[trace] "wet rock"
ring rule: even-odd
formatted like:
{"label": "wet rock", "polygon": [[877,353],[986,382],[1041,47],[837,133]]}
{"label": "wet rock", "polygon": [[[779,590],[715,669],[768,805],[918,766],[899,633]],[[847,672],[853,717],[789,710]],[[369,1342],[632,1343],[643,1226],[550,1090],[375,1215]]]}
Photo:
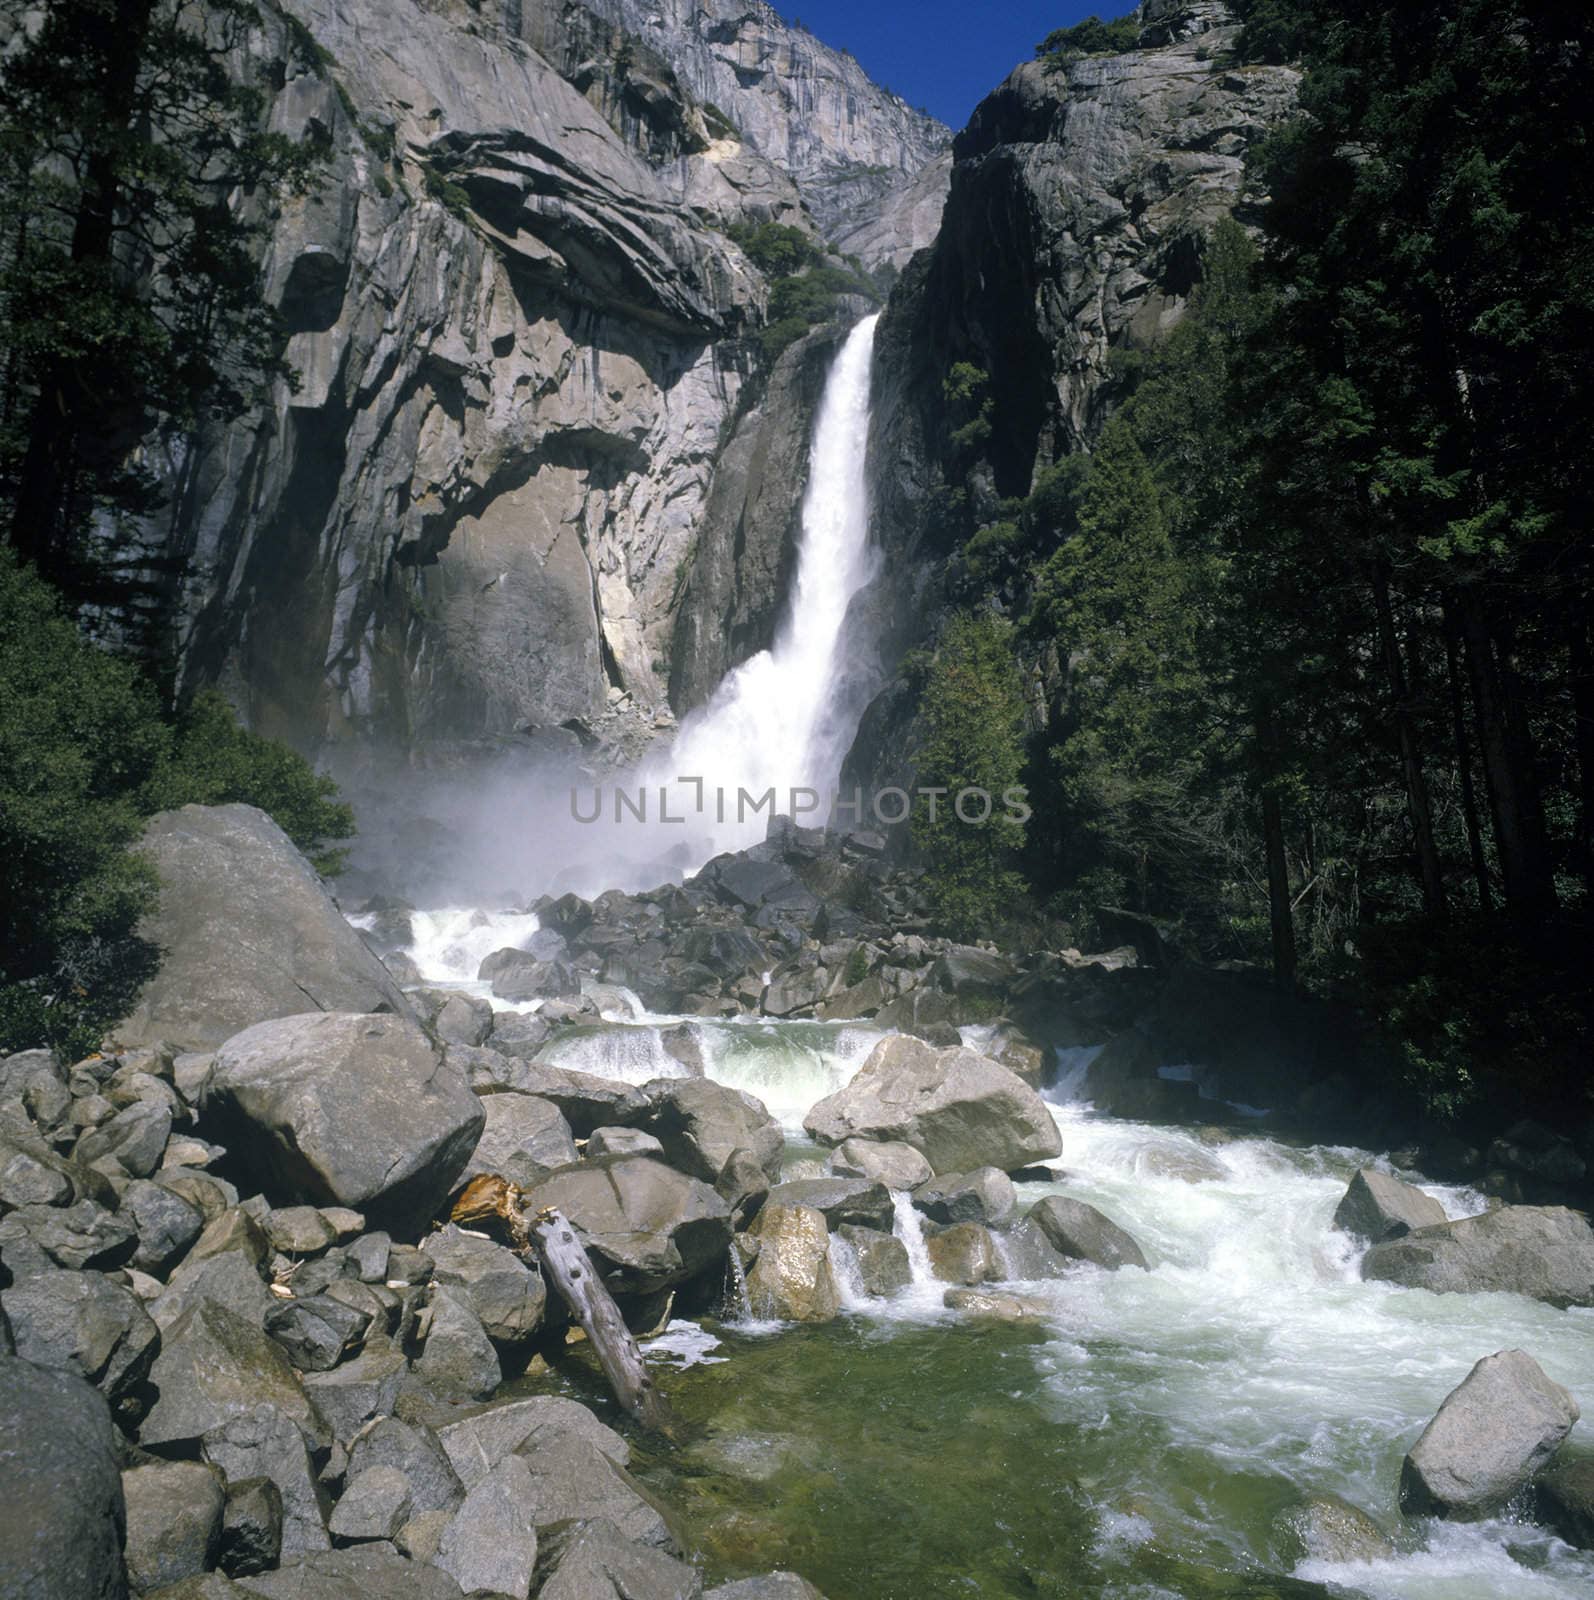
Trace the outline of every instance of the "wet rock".
{"label": "wet rock", "polygon": [[856,1178],[832,1177],[796,1180],[779,1184],[770,1189],[767,1204],[807,1206],[822,1213],[831,1230],[845,1224],[890,1231],[894,1213],[892,1198],[884,1185]]}
{"label": "wet rock", "polygon": [[368,1422],[392,1413],[402,1387],[407,1364],[401,1350],[385,1338],[373,1337],[356,1357],[331,1371],[309,1373],[303,1380],[304,1390],[338,1441],[348,1447]]}
{"label": "wet rock", "polygon": [[19,1208],[0,1220],[0,1254],[15,1279],[55,1269],[110,1271],[131,1261],[138,1245],[138,1234],[130,1221],[114,1214],[92,1201],[84,1200],[68,1207],[28,1205]]}
{"label": "wet rock", "polygon": [[437,1438],[457,1476],[466,1487],[474,1485],[510,1454],[541,1452],[569,1435],[584,1439],[618,1467],[629,1465],[630,1452],[625,1440],[578,1403],[560,1397],[544,1396],[494,1405],[462,1421],[447,1424]]}
{"label": "wet rock", "polygon": [[525,1345],[542,1324],[547,1294],[541,1275],[528,1269],[510,1250],[491,1241],[450,1226],[428,1236],[422,1246],[435,1262],[434,1281],[457,1292],[475,1313],[487,1335],[499,1349],[513,1351]]}
{"label": "wet rock", "polygon": [[989,1164],[1008,1172],[1061,1154],[1061,1140],[1051,1114],[1036,1092],[1005,1068],[967,1048],[938,1050],[908,1035],[893,1035],[882,1040],[847,1086],[818,1103],[805,1117],[804,1128],[822,1143],[836,1145],[857,1137],[910,1144],[924,1155],[936,1173],[969,1172]]}
{"label": "wet rock", "polygon": [[945,1224],[970,1221],[996,1226],[1007,1220],[1016,1208],[1016,1193],[1011,1179],[998,1168],[987,1167],[968,1174],[950,1174],[923,1184],[913,1192],[913,1205],[933,1221]]}
{"label": "wet rock", "polygon": [[0,1583],[20,1600],[125,1600],[127,1585],[122,1551],[125,1522],[123,1490],[116,1459],[116,1436],[105,1400],[80,1379],[66,1372],[48,1371],[18,1357],[0,1356],[0,1483],[4,1484],[5,1507],[0,1517]]}
{"label": "wet rock", "polygon": [[478,977],[488,982],[495,997],[513,1002],[537,1000],[574,1000],[581,996],[581,971],[572,964],[564,960],[542,961],[525,951],[503,950],[483,961]]}
{"label": "wet rock", "polygon": [[835,1229],[835,1237],[851,1248],[855,1259],[859,1283],[865,1293],[873,1298],[889,1298],[913,1281],[911,1265],[905,1245],[891,1234],[870,1228],[843,1224]]}
{"label": "wet rock", "polygon": [[421,1355],[412,1363],[416,1374],[439,1398],[457,1400],[486,1399],[504,1379],[499,1357],[481,1322],[462,1292],[441,1287],[435,1294],[430,1309],[430,1323]]}
{"label": "wet rock", "polygon": [[1440,1292],[1514,1292],[1561,1307],[1594,1305],[1594,1230],[1581,1215],[1566,1208],[1511,1206],[1477,1216],[1426,1228],[1372,1248],[1363,1260],[1362,1277]]}
{"label": "wet rock", "polygon": [[730,1155],[715,1182],[715,1190],[730,1208],[735,1226],[739,1229],[747,1227],[767,1198],[771,1186],[769,1177],[760,1161],[751,1150],[738,1149]]}
{"label": "wet rock", "polygon": [[132,1259],[133,1266],[162,1278],[172,1269],[199,1237],[204,1225],[202,1213],[170,1188],[145,1180],[136,1180],[128,1185],[121,1198],[120,1215],[132,1223],[138,1233],[138,1245]]}
{"label": "wet rock", "polygon": [[926,1246],[932,1272],[937,1279],[957,1285],[971,1286],[995,1279],[999,1276],[999,1260],[990,1231],[978,1223],[965,1222],[927,1233]]}
{"label": "wet rock", "polygon": [[315,1013],[263,1023],[230,1038],[220,1050],[205,1092],[202,1113],[272,1192],[282,1198],[361,1209],[377,1226],[420,1227],[440,1209],[475,1148],[486,1118],[460,1072],[449,1068],[417,1028],[400,1017]]}
{"label": "wet rock", "polygon": [[294,1366],[304,1372],[326,1372],[337,1366],[346,1353],[358,1347],[370,1325],[370,1317],[325,1294],[279,1301],[265,1317],[265,1331],[278,1343]]}
{"label": "wet rock", "polygon": [[281,1491],[270,1477],[258,1476],[228,1483],[217,1562],[221,1570],[233,1577],[241,1577],[268,1570],[278,1565],[281,1553],[284,1508]]}
{"label": "wet rock", "polygon": [[754,1316],[801,1322],[825,1322],[839,1315],[840,1295],[829,1253],[829,1233],[823,1214],[808,1206],[770,1203],[765,1204],[750,1231],[759,1242],[758,1254],[747,1274],[747,1292]]}
{"label": "wet rock", "polygon": [[311,1407],[286,1357],[260,1326],[211,1301],[200,1301],[166,1329],[150,1377],[159,1397],[141,1427],[141,1440],[146,1446],[188,1444],[265,1404],[274,1406],[298,1426],[314,1428]]}
{"label": "wet rock", "polygon": [[470,1046],[482,1046],[493,1031],[494,1013],[491,1004],[483,997],[456,991],[421,990],[410,994],[409,998],[440,1040]]}
{"label": "wet rock", "polygon": [[95,1385],[123,1423],[134,1421],[144,1408],[143,1388],[160,1347],[160,1332],[136,1295],[122,1284],[95,1272],[50,1271],[26,1278],[5,1291],[0,1301],[4,1306],[17,1355],[38,1365],[68,1371]]}
{"label": "wet rock", "polygon": [[282,1506],[281,1547],[283,1558],[329,1548],[324,1500],[309,1455],[305,1437],[295,1419],[273,1404],[264,1404],[235,1416],[205,1435],[200,1446],[203,1459],[218,1468],[230,1483],[261,1477],[269,1478],[279,1491]]}
{"label": "wet rock", "polygon": [[1053,1246],[1048,1236],[1038,1223],[1027,1217],[998,1236],[998,1251],[1003,1277],[1018,1280],[1037,1280],[1059,1277],[1069,1271],[1073,1263]]}
{"label": "wet rock", "polygon": [[1223,1180],[1228,1174],[1221,1162],[1199,1150],[1184,1148],[1152,1148],[1143,1152],[1136,1160],[1136,1172],[1148,1176],[1173,1179],[1190,1183],[1198,1183]]}
{"label": "wet rock", "polygon": [[397,984],[337,910],[313,870],[274,821],[252,806],[187,807],[151,818],[142,846],[159,871],[162,888],[158,907],[139,931],[163,950],[162,966],[131,1015],[112,1031],[127,1045],[163,1040],[192,1051],[212,1050],[240,1031],[260,1022],[316,1009],[332,1012],[389,1012],[408,1018],[411,1010]]}
{"label": "wet rock", "polygon": [[499,1054],[529,1061],[546,1042],[551,1032],[548,1022],[535,1013],[518,1013],[507,1012],[495,1014],[492,1031],[484,1043],[486,1047]]}
{"label": "wet rock", "polygon": [[702,1579],[695,1569],[660,1550],[649,1548],[627,1539],[610,1519],[598,1518],[552,1527],[539,1547],[537,1600],[697,1600],[702,1593]]}
{"label": "wet rock", "polygon": [[522,1185],[531,1184],[548,1172],[577,1161],[578,1155],[569,1123],[553,1103],[532,1095],[508,1092],[483,1096],[482,1103],[485,1119],[481,1136],[460,1178],[467,1180],[477,1175],[495,1173]]}
{"label": "wet rock", "polygon": [[1443,1403],[1405,1458],[1400,1478],[1400,1505],[1404,1514],[1437,1516],[1455,1520],[1477,1520],[1503,1508],[1552,1457],[1580,1415],[1578,1405],[1567,1391],[1549,1379],[1531,1357],[1517,1349],[1483,1358]]}
{"label": "wet rock", "polygon": [[343,1543],[393,1539],[411,1518],[411,1489],[407,1477],[395,1467],[375,1466],[350,1480],[329,1521],[329,1530],[334,1540]]}
{"label": "wet rock", "polygon": [[914,1190],[934,1176],[929,1163],[919,1151],[906,1143],[855,1138],[843,1141],[831,1154],[831,1168],[839,1176],[854,1176],[878,1183],[893,1191]]}
{"label": "wet rock", "polygon": [[705,1593],[703,1600],[824,1600],[824,1596],[812,1585],[796,1574],[789,1572],[776,1572],[725,1584]]}
{"label": "wet rock", "polygon": [[509,1455],[469,1488],[465,1499],[440,1539],[435,1564],[452,1575],[466,1594],[483,1592],[526,1600],[531,1591],[537,1556],[537,1536],[531,1515],[536,1486],[524,1459]]}
{"label": "wet rock", "polygon": [[778,1177],[785,1140],[782,1129],[760,1101],[750,1094],[704,1079],[655,1079],[641,1086],[643,1107],[622,1120],[656,1137],[663,1147],[666,1163],[709,1184],[715,1182],[731,1154],[738,1149],[750,1150],[772,1181]]}
{"label": "wet rock", "polygon": [[971,1319],[1009,1324],[1038,1325],[1046,1322],[1053,1313],[1053,1308],[1045,1301],[1037,1297],[965,1288],[951,1288],[944,1293],[943,1304]]}
{"label": "wet rock", "polygon": [[1567,1543],[1584,1550],[1594,1550],[1594,1457],[1583,1456],[1573,1460],[1557,1460],[1538,1476],[1535,1487],[1538,1520],[1550,1526]]}
{"label": "wet rock", "polygon": [[626,1127],[599,1127],[589,1136],[586,1144],[585,1155],[592,1158],[608,1155],[644,1155],[664,1158],[664,1147],[656,1137],[639,1129]]}
{"label": "wet rock", "polygon": [[1447,1220],[1443,1207],[1437,1200],[1418,1189],[1373,1168],[1361,1168],[1355,1174],[1334,1215],[1334,1227],[1375,1244],[1401,1237],[1418,1229],[1444,1224]]}
{"label": "wet rock", "polygon": [[389,1545],[378,1542],[310,1554],[272,1571],[240,1579],[239,1586],[245,1593],[266,1600],[461,1600],[462,1592],[454,1579],[435,1566],[407,1561]]}
{"label": "wet rock", "polygon": [[416,1516],[437,1510],[451,1514],[464,1497],[464,1488],[433,1431],[420,1422],[407,1422],[394,1417],[385,1417],[360,1434],[350,1450],[348,1472],[351,1477],[378,1465],[392,1466],[403,1472],[411,1485],[412,1505]]}
{"label": "wet rock", "polygon": [[730,1210],[709,1186],[647,1157],[606,1157],[552,1174],[529,1190],[526,1203],[531,1212],[555,1206],[577,1230],[589,1252],[611,1270],[615,1286],[626,1293],[646,1293],[676,1285],[722,1260],[731,1240]]}
{"label": "wet rock", "polygon": [[125,1558],[132,1587],[141,1592],[156,1590],[211,1569],[217,1562],[226,1496],[220,1474],[208,1467],[189,1461],[140,1466],[122,1474],[127,1521]]}
{"label": "wet rock", "polygon": [[1083,1202],[1060,1196],[1049,1196],[1036,1204],[1028,1218],[1042,1231],[1053,1248],[1069,1259],[1090,1262],[1109,1270],[1130,1266],[1146,1269],[1148,1264],[1139,1246],[1131,1236],[1096,1208]]}
{"label": "wet rock", "polygon": [[1288,1570],[1307,1560],[1336,1564],[1381,1560],[1395,1555],[1395,1546],[1383,1529],[1364,1512],[1334,1495],[1316,1495],[1281,1514],[1273,1524],[1282,1565]]}

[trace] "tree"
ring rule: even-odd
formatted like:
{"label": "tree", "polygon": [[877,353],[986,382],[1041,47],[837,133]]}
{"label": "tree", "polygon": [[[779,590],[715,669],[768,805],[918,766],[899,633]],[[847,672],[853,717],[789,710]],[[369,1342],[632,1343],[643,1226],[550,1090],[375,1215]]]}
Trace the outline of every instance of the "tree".
{"label": "tree", "polygon": [[[1012,653],[1010,625],[988,614],[961,614],[952,619],[927,669],[920,707],[924,737],[916,756],[920,788],[944,791],[931,803],[921,799],[914,809],[912,835],[928,866],[927,886],[936,920],[957,938],[989,934],[1025,888],[1013,864],[1024,839],[1024,825],[1009,808],[1006,797],[1022,787],[1024,767],[1022,686]],[[963,791],[976,791],[985,798],[958,800]]]}
{"label": "tree", "polygon": [[247,0],[47,0],[41,14],[18,0],[3,0],[10,47],[0,64],[0,286],[4,322],[0,414],[0,512],[12,543],[52,581],[88,598],[94,583],[85,544],[95,513],[147,510],[158,490],[133,448],[155,425],[186,431],[206,418],[239,415],[263,380],[285,375],[277,318],[262,298],[256,257],[277,194],[309,183],[321,152],[263,128],[264,91],[245,78],[245,41],[259,19]]}

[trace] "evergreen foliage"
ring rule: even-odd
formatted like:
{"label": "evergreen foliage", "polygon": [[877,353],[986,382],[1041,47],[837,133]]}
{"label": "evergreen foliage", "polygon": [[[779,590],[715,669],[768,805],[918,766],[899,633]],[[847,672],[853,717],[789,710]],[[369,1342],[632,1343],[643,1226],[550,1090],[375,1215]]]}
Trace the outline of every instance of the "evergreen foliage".
{"label": "evergreen foliage", "polygon": [[1133,11],[1107,21],[1094,14],[1077,24],[1054,30],[1036,46],[1036,55],[1053,63],[1063,64],[1084,55],[1127,52],[1137,48],[1140,28],[1138,11]]}

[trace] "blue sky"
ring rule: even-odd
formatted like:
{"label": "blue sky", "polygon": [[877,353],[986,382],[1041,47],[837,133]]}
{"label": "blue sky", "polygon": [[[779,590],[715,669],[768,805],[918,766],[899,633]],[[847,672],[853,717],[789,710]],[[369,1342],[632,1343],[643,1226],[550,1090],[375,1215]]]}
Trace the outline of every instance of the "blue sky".
{"label": "blue sky", "polygon": [[962,128],[975,105],[1021,61],[1032,57],[1035,44],[1054,28],[1070,25],[1093,13],[1112,17],[1132,8],[1130,0],[1108,0],[1093,6],[1072,0],[1037,3],[1033,0],[773,0],[784,17],[800,21],[828,45],[850,49],[872,76],[916,106],[923,106],[957,130]]}

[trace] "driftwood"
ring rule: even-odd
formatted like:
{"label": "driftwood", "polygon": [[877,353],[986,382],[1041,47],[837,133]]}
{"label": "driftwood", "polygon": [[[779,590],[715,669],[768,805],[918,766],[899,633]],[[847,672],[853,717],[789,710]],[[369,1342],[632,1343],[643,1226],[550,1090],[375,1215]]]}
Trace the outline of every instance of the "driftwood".
{"label": "driftwood", "polygon": [[636,1421],[650,1430],[668,1431],[670,1410],[646,1369],[640,1351],[613,1298],[572,1227],[555,1208],[528,1217],[521,1188],[498,1175],[483,1175],[471,1181],[451,1210],[451,1221],[464,1226],[497,1225],[507,1236],[510,1246],[539,1265],[547,1282],[563,1300],[592,1345],[617,1400]]}

